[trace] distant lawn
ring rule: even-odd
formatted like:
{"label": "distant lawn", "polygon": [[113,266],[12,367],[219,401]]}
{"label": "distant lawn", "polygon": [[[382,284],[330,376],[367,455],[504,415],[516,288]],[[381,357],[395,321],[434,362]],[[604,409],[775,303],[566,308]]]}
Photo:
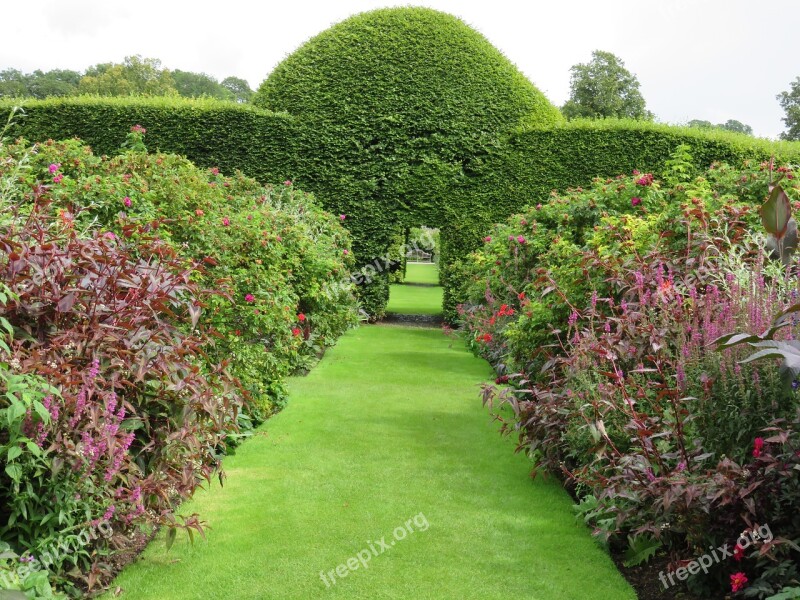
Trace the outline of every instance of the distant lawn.
{"label": "distant lawn", "polygon": [[410,283],[422,283],[439,285],[439,277],[438,266],[434,264],[418,263],[407,263],[406,275],[405,282]]}
{"label": "distant lawn", "polygon": [[[393,313],[408,314],[438,315],[442,313],[442,288],[438,286],[438,267],[434,264],[408,263],[405,284],[395,284],[390,286],[390,299],[386,310]],[[407,285],[414,283],[434,284],[438,287]]]}
{"label": "distant lawn", "polygon": [[388,312],[404,314],[414,314],[437,315],[442,313],[442,299],[443,291],[441,287],[427,287],[396,284],[391,286],[389,303],[387,307]]}

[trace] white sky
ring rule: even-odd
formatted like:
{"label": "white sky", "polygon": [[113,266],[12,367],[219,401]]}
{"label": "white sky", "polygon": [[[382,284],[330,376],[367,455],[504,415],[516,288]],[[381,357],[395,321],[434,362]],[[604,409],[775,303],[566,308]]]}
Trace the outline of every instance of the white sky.
{"label": "white sky", "polygon": [[[774,97],[800,75],[800,36],[797,31],[800,3],[796,0],[586,0],[536,1],[482,0],[431,0],[414,2],[457,15],[482,33],[507,56],[559,107],[568,98],[570,66],[589,60],[593,49],[609,51],[620,57],[639,80],[648,107],[662,122],[679,123],[703,118],[717,124],[734,118],[752,126],[757,136],[774,137],[784,130],[782,110]],[[30,0],[26,2],[3,2],[0,19],[0,70],[13,67],[28,72],[37,69],[67,68],[80,71],[99,62],[118,62],[133,54],[160,59],[166,68],[208,73],[219,79],[232,75],[245,78],[255,90],[276,64],[307,39],[352,14],[395,4],[373,0],[207,1],[172,3],[167,0],[137,0],[122,3],[109,0]]]}

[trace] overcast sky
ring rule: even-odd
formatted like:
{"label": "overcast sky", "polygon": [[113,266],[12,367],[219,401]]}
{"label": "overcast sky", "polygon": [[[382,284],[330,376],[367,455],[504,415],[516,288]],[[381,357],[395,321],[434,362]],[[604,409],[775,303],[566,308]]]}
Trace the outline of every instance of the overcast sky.
{"label": "overcast sky", "polygon": [[[701,118],[718,124],[734,118],[752,126],[757,136],[776,137],[784,128],[782,110],[774,97],[800,75],[800,36],[797,31],[800,3],[796,0],[561,0],[556,2],[493,0],[436,0],[414,2],[454,14],[482,33],[512,61],[559,107],[568,97],[571,65],[589,60],[594,49],[609,51],[620,57],[639,80],[648,107],[662,122],[679,123]],[[120,62],[129,54],[160,59],[166,68],[208,73],[220,79],[230,75],[244,77],[255,90],[279,61],[312,36],[352,14],[396,4],[374,0],[206,1],[173,3],[166,0],[138,0],[123,3],[110,0],[30,0],[26,2],[3,2],[0,24],[0,70],[13,67],[28,72],[37,69],[67,68],[80,71],[99,62]]]}

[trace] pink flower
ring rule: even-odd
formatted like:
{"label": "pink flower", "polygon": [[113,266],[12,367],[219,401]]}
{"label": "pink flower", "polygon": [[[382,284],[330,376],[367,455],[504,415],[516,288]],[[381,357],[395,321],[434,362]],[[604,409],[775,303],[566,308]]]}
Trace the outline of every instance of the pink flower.
{"label": "pink flower", "polygon": [[636,180],[636,184],[642,186],[648,186],[652,184],[654,180],[654,178],[652,174],[649,173],[644,175],[640,178]]}
{"label": "pink flower", "polygon": [[196,216],[202,216],[204,215],[204,211],[200,209],[197,209],[195,212]]}
{"label": "pink flower", "polygon": [[144,134],[146,133],[146,129],[137,123],[136,125],[132,126],[130,131],[134,133]]}
{"label": "pink flower", "polygon": [[113,232],[105,232],[103,235],[104,238],[109,240],[113,240],[117,238]]}
{"label": "pink flower", "polygon": [[292,185],[292,181],[290,180],[286,180],[285,182],[284,180],[284,185],[287,186],[287,187]]}
{"label": "pink flower", "polygon": [[640,205],[642,202],[641,198],[637,197],[633,197],[632,199],[631,197],[631,205],[634,207]]}
{"label": "pink flower", "polygon": [[525,238],[523,235],[519,235],[516,239],[518,243],[523,244],[526,242]]}
{"label": "pink flower", "polygon": [[634,169],[632,173],[634,175],[639,175],[640,173],[641,172],[637,169]]}
{"label": "pink flower", "polygon": [[248,293],[245,297],[245,301],[249,303],[251,303],[255,302],[255,296],[252,294]]}
{"label": "pink flower", "polygon": [[346,215],[344,214],[339,215],[340,221],[344,221],[346,219]]}
{"label": "pink flower", "polygon": [[349,252],[346,248],[345,250],[344,248],[343,253],[345,256],[349,254]]}
{"label": "pink flower", "polygon": [[484,238],[484,242],[489,243],[493,240],[492,239],[491,236],[487,236]]}
{"label": "pink flower", "polygon": [[304,322],[306,319],[306,317],[304,313],[299,313],[297,316],[297,317],[300,322]]}
{"label": "pink flower", "polygon": [[224,217],[222,220],[222,221],[223,226],[227,226],[226,227],[230,225],[230,221],[228,217]]}
{"label": "pink flower", "polygon": [[59,163],[54,163],[49,165],[48,169],[51,174],[55,174],[60,168],[61,164]]}
{"label": "pink flower", "polygon": [[754,458],[758,458],[762,454],[762,450],[764,445],[764,441],[762,437],[757,437],[754,441],[754,446],[752,454]]}
{"label": "pink flower", "polygon": [[540,203],[536,205],[536,210],[541,210],[542,208],[542,203],[541,205]]}
{"label": "pink flower", "polygon": [[126,196],[123,201],[124,206],[129,207],[131,207],[132,203],[131,198]]}
{"label": "pink flower", "polygon": [[745,573],[741,572],[732,574],[730,577],[731,587],[732,592],[737,592],[744,588],[749,581]]}
{"label": "pink flower", "polygon": [[212,175],[219,175],[220,170],[216,167],[212,168],[211,167],[210,171]]}
{"label": "pink flower", "polygon": [[299,328],[296,327],[292,329],[292,335],[296,337],[300,335],[301,331]]}
{"label": "pink flower", "polygon": [[57,184],[61,182],[63,179],[63,174],[58,173],[53,179],[53,182]]}

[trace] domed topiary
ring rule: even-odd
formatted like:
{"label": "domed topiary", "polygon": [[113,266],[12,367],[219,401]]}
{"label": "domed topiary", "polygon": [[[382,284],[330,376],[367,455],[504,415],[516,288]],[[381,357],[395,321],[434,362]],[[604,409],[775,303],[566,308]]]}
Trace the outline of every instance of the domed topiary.
{"label": "domed topiary", "polygon": [[[347,214],[346,225],[353,231],[356,255],[362,265],[385,253],[392,231],[420,224],[442,227],[445,252],[448,221],[459,217],[447,208],[460,180],[470,176],[473,167],[501,135],[522,124],[550,125],[562,120],[560,112],[483,36],[455,17],[428,8],[392,8],[358,14],[317,35],[284,60],[260,86],[253,103],[273,111],[285,111],[298,117],[304,126],[303,149],[293,178],[301,188],[316,192],[328,209]],[[370,292],[361,296],[372,314],[381,314],[388,291],[384,276]]]}

